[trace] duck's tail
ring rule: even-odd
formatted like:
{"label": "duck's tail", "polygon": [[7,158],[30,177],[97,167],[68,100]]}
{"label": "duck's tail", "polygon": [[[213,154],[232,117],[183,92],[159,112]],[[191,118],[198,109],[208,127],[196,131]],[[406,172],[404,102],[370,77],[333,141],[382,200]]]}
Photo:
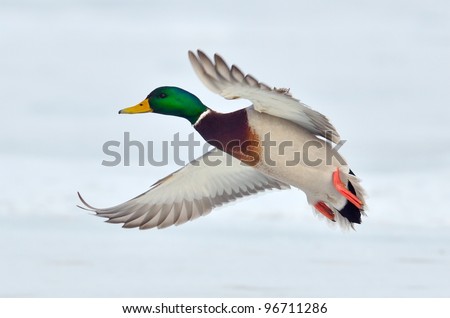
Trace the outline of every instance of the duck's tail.
{"label": "duck's tail", "polygon": [[332,206],[329,206],[323,202],[319,202],[314,206],[316,210],[332,221],[337,221],[344,227],[348,226],[353,227],[353,224],[360,224],[362,215],[366,215],[364,211],[366,207],[364,190],[360,184],[359,180],[351,170],[345,176],[347,180],[347,185],[343,184],[339,175],[344,172],[337,170],[333,174],[333,185],[340,194],[346,198],[345,204],[342,208],[338,209]]}
{"label": "duck's tail", "polygon": [[[360,224],[362,215],[365,215],[364,210],[365,208],[364,191],[360,184],[359,180],[350,169],[348,176],[347,188],[340,189],[340,187],[335,185],[338,191],[347,199],[346,203],[342,209],[338,210],[338,213],[352,224],[355,223]],[[339,172],[337,170],[332,177],[337,176]]]}

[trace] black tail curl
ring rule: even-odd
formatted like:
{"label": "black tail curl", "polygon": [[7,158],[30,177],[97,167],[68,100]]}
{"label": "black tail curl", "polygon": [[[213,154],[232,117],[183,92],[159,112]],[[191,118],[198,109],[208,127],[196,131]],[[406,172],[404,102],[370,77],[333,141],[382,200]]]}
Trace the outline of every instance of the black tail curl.
{"label": "black tail curl", "polygon": [[[345,205],[339,212],[340,214],[350,222],[360,224],[361,222],[361,210],[347,200]],[[356,195],[356,192],[353,186],[350,181],[347,184],[347,188],[348,188],[350,192]],[[355,175],[350,169],[350,173],[351,175]]]}

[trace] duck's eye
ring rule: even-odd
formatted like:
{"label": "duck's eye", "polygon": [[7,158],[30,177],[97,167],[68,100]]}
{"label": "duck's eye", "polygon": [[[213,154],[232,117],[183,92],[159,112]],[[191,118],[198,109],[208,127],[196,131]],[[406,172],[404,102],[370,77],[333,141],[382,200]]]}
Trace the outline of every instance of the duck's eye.
{"label": "duck's eye", "polygon": [[161,93],[159,96],[159,98],[164,98],[168,96],[164,93]]}

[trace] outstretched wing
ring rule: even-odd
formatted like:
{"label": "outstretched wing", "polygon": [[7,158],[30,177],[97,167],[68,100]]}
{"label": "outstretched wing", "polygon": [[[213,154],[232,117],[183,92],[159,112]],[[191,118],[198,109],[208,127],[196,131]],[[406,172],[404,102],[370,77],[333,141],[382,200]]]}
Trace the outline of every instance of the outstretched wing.
{"label": "outstretched wing", "polygon": [[110,223],[123,223],[126,228],[138,227],[144,229],[156,227],[163,228],[173,225],[178,225],[209,213],[213,208],[242,197],[251,195],[261,191],[272,189],[288,189],[290,186],[265,175],[253,168],[242,163],[237,159],[217,149],[214,149],[175,172],[157,182],[146,192],[124,203],[110,208],[100,209],[92,207],[78,194],[85,207],[79,207],[94,212],[99,216],[107,218]]}
{"label": "outstretched wing", "polygon": [[245,75],[238,67],[234,65],[230,68],[218,54],[214,54],[214,64],[202,51],[198,50],[196,55],[191,51],[189,51],[189,59],[196,73],[203,83],[212,91],[222,96],[227,99],[243,98],[251,101],[255,110],[289,120],[301,126],[314,134],[325,138],[336,143],[340,142],[340,137],[335,128],[323,114],[313,110],[297,99],[293,98],[287,89],[280,89],[272,88],[265,84],[258,82],[255,78],[250,75]]}

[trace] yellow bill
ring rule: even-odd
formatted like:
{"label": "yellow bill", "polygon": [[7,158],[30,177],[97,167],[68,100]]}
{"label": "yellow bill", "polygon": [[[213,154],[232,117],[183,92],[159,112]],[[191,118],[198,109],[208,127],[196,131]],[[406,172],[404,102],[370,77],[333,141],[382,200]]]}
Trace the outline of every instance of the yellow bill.
{"label": "yellow bill", "polygon": [[146,99],[140,103],[136,105],[131,107],[125,108],[119,111],[119,114],[133,114],[140,113],[153,112],[153,110],[150,106],[148,99]]}

